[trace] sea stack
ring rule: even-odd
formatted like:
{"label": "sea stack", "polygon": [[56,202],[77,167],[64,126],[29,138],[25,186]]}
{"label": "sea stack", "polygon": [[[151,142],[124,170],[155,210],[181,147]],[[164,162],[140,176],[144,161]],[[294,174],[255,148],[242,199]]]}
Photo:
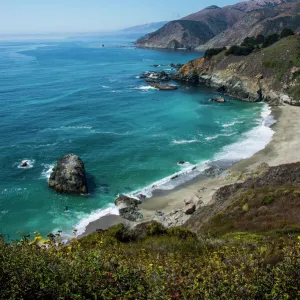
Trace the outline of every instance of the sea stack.
{"label": "sea stack", "polygon": [[49,187],[53,189],[57,192],[60,193],[77,195],[84,194],[88,194],[88,189],[85,171],[84,165],[81,159],[77,156],[73,154],[69,154],[58,160],[56,165],[53,169],[48,182]]}

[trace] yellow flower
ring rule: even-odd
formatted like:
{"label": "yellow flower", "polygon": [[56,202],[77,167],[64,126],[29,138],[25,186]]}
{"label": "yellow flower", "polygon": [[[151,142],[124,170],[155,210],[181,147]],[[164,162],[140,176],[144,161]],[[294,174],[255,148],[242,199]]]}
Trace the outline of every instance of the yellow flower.
{"label": "yellow flower", "polygon": [[159,266],[159,269],[163,269],[163,266]]}
{"label": "yellow flower", "polygon": [[152,268],[153,266],[153,264],[149,264],[149,267]]}
{"label": "yellow flower", "polygon": [[300,236],[296,237],[300,240]]}

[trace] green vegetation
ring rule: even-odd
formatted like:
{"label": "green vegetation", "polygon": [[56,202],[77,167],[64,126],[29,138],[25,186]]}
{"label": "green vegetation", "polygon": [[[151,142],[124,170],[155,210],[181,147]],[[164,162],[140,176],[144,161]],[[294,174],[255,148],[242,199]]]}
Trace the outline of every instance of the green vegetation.
{"label": "green vegetation", "polygon": [[36,245],[41,239],[37,232],[35,242],[31,243],[25,239],[9,246],[0,238],[0,283],[1,299],[199,299],[299,299],[300,255],[300,241],[296,238],[269,238],[265,236],[243,232],[228,233],[216,240],[210,237],[198,239],[196,235],[183,228],[167,229],[155,222],[140,225],[135,231],[130,231],[122,225],[118,225],[106,231],[99,231],[80,240],[72,239],[69,244],[64,246],[61,241],[60,232],[56,235],[49,235],[49,239],[41,246]]}
{"label": "green vegetation", "polygon": [[246,56],[250,54],[255,50],[258,50],[262,48],[266,48],[272,45],[281,39],[285,38],[289,36],[294,35],[293,31],[287,28],[284,28],[281,33],[280,35],[276,34],[274,34],[267,36],[259,35],[255,37],[249,37],[245,38],[243,42],[239,46],[235,45],[231,46],[225,53],[225,55]]}
{"label": "green vegetation", "polygon": [[[276,43],[276,45],[267,48],[263,50],[264,57],[263,62],[264,67],[271,69],[276,73],[278,79],[280,80],[284,78],[284,76],[288,76],[288,72],[292,67],[296,67],[296,68],[300,67],[300,42],[298,36],[290,36],[284,39],[283,39]],[[295,72],[292,79],[294,80],[299,78],[299,73]],[[295,86],[294,96],[297,96],[297,88],[299,92],[299,84]],[[291,94],[294,92],[290,89],[289,93]]]}
{"label": "green vegetation", "polygon": [[283,29],[280,35],[280,39],[293,35],[294,35],[294,32],[290,29],[287,28]]}
{"label": "green vegetation", "polygon": [[206,50],[204,57],[210,58],[216,55],[217,55],[222,52],[226,50],[226,47],[222,47],[224,48],[213,48]]}
{"label": "green vegetation", "polygon": [[280,37],[278,34],[274,34],[267,36],[265,39],[263,45],[262,43],[262,48],[264,48],[268,47],[272,45],[278,41]]}

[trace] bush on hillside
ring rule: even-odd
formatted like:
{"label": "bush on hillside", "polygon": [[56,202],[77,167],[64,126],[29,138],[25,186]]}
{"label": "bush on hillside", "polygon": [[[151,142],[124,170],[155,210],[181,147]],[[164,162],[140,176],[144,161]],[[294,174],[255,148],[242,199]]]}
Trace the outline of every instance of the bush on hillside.
{"label": "bush on hillside", "polygon": [[222,47],[224,48],[213,48],[206,50],[205,54],[204,56],[208,58],[210,58],[226,50],[226,47]]}
{"label": "bush on hillside", "polygon": [[279,41],[280,37],[278,34],[274,34],[267,36],[265,39],[264,43],[262,44],[262,48],[264,48],[268,47],[272,45],[278,41]]}
{"label": "bush on hillside", "polygon": [[255,47],[253,45],[243,46],[239,46],[233,45],[235,46],[231,46],[225,53],[226,56],[232,55],[239,56],[246,56],[250,54],[254,51]]}
{"label": "bush on hillside", "polygon": [[280,39],[293,35],[294,35],[294,32],[290,29],[288,28],[284,28],[281,33],[280,35]]}

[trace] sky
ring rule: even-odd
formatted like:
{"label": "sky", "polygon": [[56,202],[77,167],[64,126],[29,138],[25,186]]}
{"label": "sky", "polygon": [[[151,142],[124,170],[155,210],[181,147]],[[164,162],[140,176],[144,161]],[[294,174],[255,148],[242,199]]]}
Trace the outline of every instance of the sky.
{"label": "sky", "polygon": [[237,2],[233,0],[188,0],[184,1],[180,0],[0,0],[0,34],[25,34],[54,33],[73,32],[97,32],[114,30],[142,24],[160,21],[167,21],[177,19],[198,11],[208,6],[213,5],[223,6]]}

